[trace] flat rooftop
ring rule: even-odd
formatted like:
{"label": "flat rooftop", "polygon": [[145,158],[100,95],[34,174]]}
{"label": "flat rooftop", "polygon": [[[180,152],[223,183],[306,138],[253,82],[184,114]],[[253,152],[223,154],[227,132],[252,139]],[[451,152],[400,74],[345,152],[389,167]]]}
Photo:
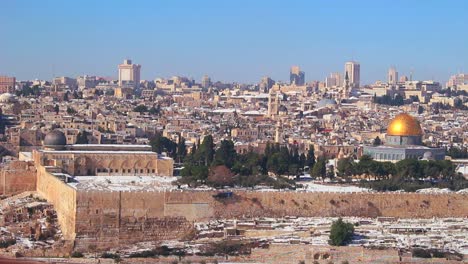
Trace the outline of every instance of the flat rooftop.
{"label": "flat rooftop", "polygon": [[[176,180],[176,177],[152,176],[79,176],[71,177],[71,181],[67,182],[68,185],[78,190],[101,191],[155,191],[175,189],[178,187],[171,183]],[[54,173],[54,175],[59,177],[64,175]]]}

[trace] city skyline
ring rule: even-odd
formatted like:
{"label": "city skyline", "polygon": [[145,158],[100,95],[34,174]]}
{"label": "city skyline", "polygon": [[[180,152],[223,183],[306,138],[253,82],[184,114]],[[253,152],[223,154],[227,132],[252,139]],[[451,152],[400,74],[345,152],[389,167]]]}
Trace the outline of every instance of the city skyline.
{"label": "city skyline", "polygon": [[[2,7],[6,10],[0,21],[5,26],[0,31],[6,38],[0,44],[0,75],[15,76],[18,80],[29,79],[51,79],[55,76],[76,76],[86,74],[118,78],[115,66],[128,57],[142,66],[141,79],[151,80],[158,77],[169,77],[175,75],[187,76],[199,80],[206,74],[214,81],[258,83],[264,75],[276,80],[289,82],[288,69],[293,65],[298,65],[306,74],[306,81],[317,80],[324,81],[330,72],[341,72],[344,62],[354,60],[362,64],[361,83],[368,84],[379,80],[386,81],[389,67],[395,66],[400,75],[409,76],[412,70],[414,79],[423,80],[432,79],[443,83],[452,75],[467,70],[467,55],[463,49],[467,43],[467,38],[459,34],[455,40],[448,39],[467,24],[463,11],[468,4],[463,1],[452,1],[448,4],[435,2],[427,5],[425,1],[396,1],[375,3],[371,1],[327,3],[260,1],[253,3],[240,1],[224,3],[205,1],[194,3],[182,1],[160,2],[144,2],[137,5],[127,2],[84,2],[79,5],[50,0],[45,2],[23,1],[5,2]],[[450,22],[445,22],[443,14],[450,14]]]}

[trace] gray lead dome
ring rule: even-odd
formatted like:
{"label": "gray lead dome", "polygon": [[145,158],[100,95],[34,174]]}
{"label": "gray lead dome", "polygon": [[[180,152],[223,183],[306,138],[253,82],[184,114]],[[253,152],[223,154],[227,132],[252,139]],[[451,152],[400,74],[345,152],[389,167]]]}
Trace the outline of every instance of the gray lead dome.
{"label": "gray lead dome", "polygon": [[66,137],[64,133],[58,130],[54,130],[46,134],[44,139],[43,144],[45,147],[54,148],[63,148],[66,144]]}

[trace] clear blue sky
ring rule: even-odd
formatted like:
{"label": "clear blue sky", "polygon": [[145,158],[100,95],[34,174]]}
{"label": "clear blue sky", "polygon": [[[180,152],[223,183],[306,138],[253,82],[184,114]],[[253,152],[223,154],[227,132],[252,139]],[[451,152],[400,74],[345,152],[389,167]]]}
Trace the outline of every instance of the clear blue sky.
{"label": "clear blue sky", "polygon": [[358,0],[352,1],[324,0],[320,1],[306,0],[184,0],[123,1],[115,0],[2,0],[0,6],[0,75],[16,76],[19,80],[37,78],[50,79],[54,76],[75,76],[84,74],[117,77],[117,64],[127,57],[142,65],[142,79],[183,75],[200,80],[203,74],[211,75],[212,80],[250,82],[256,82],[265,74],[276,80],[288,80],[290,65],[299,65],[306,73],[306,80],[323,80],[330,72],[337,71],[342,73],[345,61],[353,59],[361,63],[361,79],[366,83],[385,79],[388,67],[394,65],[401,74],[409,75],[410,69],[414,69],[414,79],[433,79],[445,82],[450,75],[462,71],[468,72],[468,0]]}

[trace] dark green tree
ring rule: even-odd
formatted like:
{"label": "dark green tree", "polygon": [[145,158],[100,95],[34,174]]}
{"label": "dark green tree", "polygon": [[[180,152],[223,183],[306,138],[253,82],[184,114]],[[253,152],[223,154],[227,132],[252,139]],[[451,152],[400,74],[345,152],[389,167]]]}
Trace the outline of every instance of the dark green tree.
{"label": "dark green tree", "polygon": [[152,148],[152,151],[159,153],[166,152],[170,157],[175,158],[176,158],[177,152],[177,144],[174,142],[158,133],[150,140],[150,144]]}
{"label": "dark green tree", "polygon": [[85,130],[81,131],[80,131],[77,136],[76,144],[88,144],[89,142],[88,137],[89,133]]}
{"label": "dark green tree", "polygon": [[420,105],[418,108],[418,114],[422,114],[424,111],[424,107]]}
{"label": "dark green tree", "polygon": [[338,220],[333,222],[331,227],[329,239],[329,244],[335,246],[341,246],[345,245],[351,241],[354,233],[354,225],[351,223],[344,222],[340,217]]}
{"label": "dark green tree", "polygon": [[337,163],[337,175],[341,177],[349,177],[354,175],[355,173],[355,165],[354,161],[350,158],[341,158],[343,159],[339,159]]}
{"label": "dark green tree", "polygon": [[326,175],[326,159],[323,157],[319,157],[317,161],[314,165],[311,170],[311,176],[315,178],[320,178],[325,179]]}
{"label": "dark green tree", "polygon": [[69,91],[68,91],[64,94],[63,98],[63,102],[64,101],[68,102],[69,100]]}
{"label": "dark green tree", "polygon": [[230,169],[231,169],[235,162],[236,158],[236,153],[233,142],[229,140],[222,140],[219,148],[216,150],[214,160],[214,165],[224,165]]}
{"label": "dark green tree", "polygon": [[198,152],[197,152],[199,160],[204,163],[205,166],[208,166],[213,162],[215,150],[214,149],[215,145],[214,144],[212,135],[208,135],[203,138],[203,141],[199,148]]}
{"label": "dark green tree", "polygon": [[141,105],[136,106],[133,110],[134,112],[145,113],[143,112],[148,112],[148,110],[147,106],[141,104]]}
{"label": "dark green tree", "polygon": [[316,161],[315,158],[314,147],[315,146],[311,145],[307,153],[306,161],[305,162],[305,166],[309,166],[310,169],[312,169]]}
{"label": "dark green tree", "polygon": [[75,109],[71,107],[68,106],[67,109],[67,113],[69,114],[73,114],[77,113]]}
{"label": "dark green tree", "polygon": [[179,163],[183,161],[187,153],[187,151],[185,143],[185,137],[184,139],[181,135],[179,138],[179,141],[177,145],[177,156]]}
{"label": "dark green tree", "polygon": [[380,138],[379,137],[378,135],[374,140],[373,143],[374,146],[378,146],[382,144],[382,142]]}

